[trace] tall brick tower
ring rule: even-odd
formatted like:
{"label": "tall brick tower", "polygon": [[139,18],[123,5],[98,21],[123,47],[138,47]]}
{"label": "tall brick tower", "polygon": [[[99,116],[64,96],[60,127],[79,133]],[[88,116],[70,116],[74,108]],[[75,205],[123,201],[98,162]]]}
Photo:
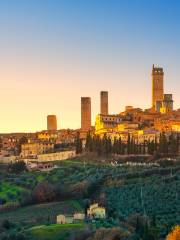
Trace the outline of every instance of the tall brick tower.
{"label": "tall brick tower", "polygon": [[164,75],[163,68],[156,67],[155,68],[153,64],[152,73],[152,107],[155,111],[156,107],[157,100],[158,101],[163,101],[164,93]]}
{"label": "tall brick tower", "polygon": [[106,91],[101,91],[100,94],[100,113],[104,115],[108,115],[108,92]]}
{"label": "tall brick tower", "polygon": [[82,131],[86,131],[90,130],[91,126],[91,98],[89,97],[81,97],[81,129]]}
{"label": "tall brick tower", "polygon": [[47,118],[47,130],[50,131],[56,131],[57,129],[57,120],[56,115],[48,115]]}

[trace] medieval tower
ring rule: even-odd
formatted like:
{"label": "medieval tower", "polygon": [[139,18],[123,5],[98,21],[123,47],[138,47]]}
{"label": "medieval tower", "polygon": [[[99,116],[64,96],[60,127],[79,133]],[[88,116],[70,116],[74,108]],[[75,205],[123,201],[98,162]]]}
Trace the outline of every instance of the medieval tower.
{"label": "medieval tower", "polygon": [[164,75],[163,68],[156,67],[155,68],[153,64],[152,73],[152,107],[155,111],[156,109],[156,104],[157,106],[158,102],[162,102],[164,97],[164,82],[163,84],[164,79]]}
{"label": "medieval tower", "polygon": [[87,131],[91,129],[91,98],[89,97],[81,97],[81,130],[83,131]]}
{"label": "medieval tower", "polygon": [[108,115],[108,92],[106,91],[101,91],[100,94],[100,113],[104,115]]}
{"label": "medieval tower", "polygon": [[47,130],[50,131],[56,131],[57,129],[57,120],[56,115],[48,115],[47,118]]}

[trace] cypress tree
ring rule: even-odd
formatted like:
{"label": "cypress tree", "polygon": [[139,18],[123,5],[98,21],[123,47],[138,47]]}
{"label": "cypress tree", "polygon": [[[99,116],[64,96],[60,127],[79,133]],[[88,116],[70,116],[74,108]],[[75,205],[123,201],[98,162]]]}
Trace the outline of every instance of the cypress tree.
{"label": "cypress tree", "polygon": [[82,140],[80,138],[80,134],[78,131],[76,141],[76,154],[78,154],[82,153]]}
{"label": "cypress tree", "polygon": [[121,136],[118,141],[118,154],[122,154],[122,145]]}
{"label": "cypress tree", "polygon": [[131,138],[129,133],[128,132],[128,136],[127,147],[127,154],[129,155],[131,152]]}
{"label": "cypress tree", "polygon": [[160,153],[168,153],[168,143],[165,133],[163,133],[165,132],[161,133],[160,137],[159,150]]}
{"label": "cypress tree", "polygon": [[157,137],[155,137],[155,138],[154,151],[157,152],[158,148]]}
{"label": "cypress tree", "polygon": [[146,152],[146,141],[144,139],[143,145],[143,149],[142,154],[144,154],[145,156]]}
{"label": "cypress tree", "polygon": [[85,147],[88,152],[89,150],[90,140],[91,136],[89,130],[86,136],[86,143]]}

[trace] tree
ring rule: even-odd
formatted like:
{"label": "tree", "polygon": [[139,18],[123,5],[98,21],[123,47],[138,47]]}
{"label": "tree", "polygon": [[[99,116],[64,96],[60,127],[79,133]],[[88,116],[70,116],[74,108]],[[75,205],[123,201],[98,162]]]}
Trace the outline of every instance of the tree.
{"label": "tree", "polygon": [[76,141],[76,154],[78,154],[82,153],[82,140],[80,138],[80,134],[78,131]]}
{"label": "tree", "polygon": [[143,154],[146,154],[146,141],[144,139],[143,146]]}
{"label": "tree", "polygon": [[93,139],[91,135],[90,130],[87,134],[86,139],[86,146],[85,144],[86,151],[88,151],[92,152],[93,148]]}
{"label": "tree", "polygon": [[129,155],[131,152],[131,137],[129,133],[128,135],[127,148],[127,154]]}
{"label": "tree", "polygon": [[53,186],[49,183],[46,181],[42,181],[44,182],[39,183],[34,189],[32,194],[33,198],[34,201],[39,203],[42,202],[49,202],[54,200],[56,196],[55,190]]}
{"label": "tree", "polygon": [[135,142],[133,137],[131,137],[130,142],[130,154],[134,154],[135,146]]}
{"label": "tree", "polygon": [[179,143],[178,142],[178,137],[177,137],[172,134],[171,134],[169,138],[169,152],[174,155],[177,154],[178,154]]}
{"label": "tree", "polygon": [[155,154],[157,152],[158,148],[157,136],[156,138],[155,136],[154,148]]}
{"label": "tree", "polygon": [[94,142],[93,146],[95,150],[99,157],[100,156],[102,155],[102,150],[103,152],[102,147],[102,141],[100,137],[98,136],[94,139]]}
{"label": "tree", "polygon": [[154,141],[149,141],[148,144],[148,153],[152,155],[154,154],[155,149],[155,145]]}
{"label": "tree", "polygon": [[168,153],[168,143],[165,133],[163,132],[160,136],[159,148],[159,152],[162,153]]}
{"label": "tree", "polygon": [[22,160],[9,164],[8,169],[9,172],[17,174],[23,172],[23,171],[27,171],[26,163],[23,161]]}
{"label": "tree", "polygon": [[16,145],[17,151],[17,155],[20,155],[21,151],[21,147],[23,143],[24,144],[28,142],[28,140],[26,136],[24,136],[20,138],[18,144]]}

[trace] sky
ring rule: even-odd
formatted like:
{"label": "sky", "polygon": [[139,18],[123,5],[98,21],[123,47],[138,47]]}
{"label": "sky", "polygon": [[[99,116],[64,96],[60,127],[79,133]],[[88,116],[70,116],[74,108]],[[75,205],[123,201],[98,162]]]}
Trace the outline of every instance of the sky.
{"label": "sky", "polygon": [[152,64],[163,67],[165,74],[165,92],[173,94],[175,108],[180,108],[180,19],[179,15],[180,9],[180,0],[174,0],[0,0],[0,111],[0,132],[32,132],[46,129],[46,115],[51,114],[57,115],[58,123],[58,129],[65,128],[80,128],[80,96],[91,97],[92,107],[92,124],[94,124],[96,114],[100,112],[100,90],[109,90],[109,113],[118,113],[124,110],[125,105],[132,105],[136,107],[147,108],[151,107],[151,74]]}

